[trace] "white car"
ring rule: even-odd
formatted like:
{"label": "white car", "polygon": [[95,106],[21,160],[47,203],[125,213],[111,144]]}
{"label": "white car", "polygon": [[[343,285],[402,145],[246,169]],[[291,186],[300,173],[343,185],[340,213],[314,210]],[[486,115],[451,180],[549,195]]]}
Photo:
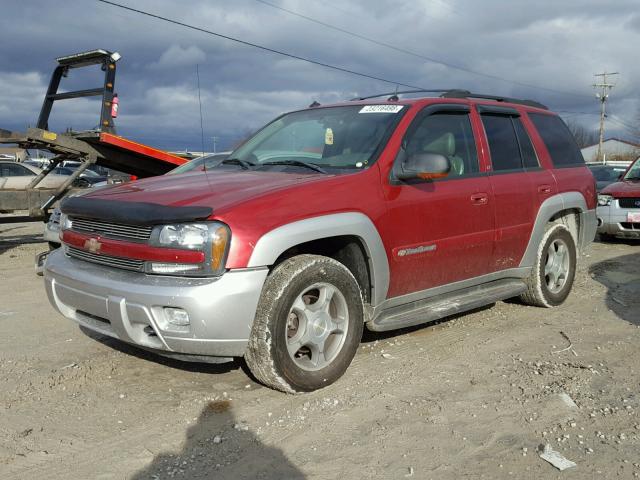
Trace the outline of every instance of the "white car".
{"label": "white car", "polygon": [[[0,161],[0,189],[25,189],[30,183],[41,171],[39,168],[29,165],[12,161]],[[64,183],[68,177],[60,175],[49,174],[38,184],[36,188],[54,188],[58,187]]]}

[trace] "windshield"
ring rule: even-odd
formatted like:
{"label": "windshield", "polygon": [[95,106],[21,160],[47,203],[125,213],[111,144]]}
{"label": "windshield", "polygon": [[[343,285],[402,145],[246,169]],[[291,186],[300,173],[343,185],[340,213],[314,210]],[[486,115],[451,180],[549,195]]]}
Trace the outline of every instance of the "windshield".
{"label": "windshield", "polygon": [[172,174],[179,174],[191,171],[200,171],[204,170],[205,164],[207,169],[212,168],[216,166],[229,155],[227,151],[226,153],[216,154],[203,157],[196,158],[182,165],[181,165],[167,173],[167,175]]}
{"label": "windshield", "polygon": [[346,169],[363,168],[373,161],[377,149],[385,135],[401,116],[406,105],[359,105],[339,107],[318,108],[290,113],[283,116],[266,126],[230,155],[230,158],[260,166],[266,166],[273,162],[304,162],[328,169]]}
{"label": "windshield", "polygon": [[635,162],[631,167],[626,174],[624,178],[626,180],[636,179],[640,179],[640,158],[635,161]]}
{"label": "windshield", "polygon": [[613,182],[617,180],[624,171],[624,168],[606,167],[597,167],[592,169],[593,176],[597,181],[606,182]]}

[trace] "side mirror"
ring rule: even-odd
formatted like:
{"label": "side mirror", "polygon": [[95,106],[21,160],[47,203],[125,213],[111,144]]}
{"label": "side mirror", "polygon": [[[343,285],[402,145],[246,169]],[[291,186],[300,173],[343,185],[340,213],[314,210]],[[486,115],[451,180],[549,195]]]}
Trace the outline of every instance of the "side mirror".
{"label": "side mirror", "polygon": [[399,180],[408,180],[415,179],[430,180],[447,177],[451,169],[451,164],[448,158],[441,154],[435,153],[418,153],[406,157],[400,164],[396,175]]}

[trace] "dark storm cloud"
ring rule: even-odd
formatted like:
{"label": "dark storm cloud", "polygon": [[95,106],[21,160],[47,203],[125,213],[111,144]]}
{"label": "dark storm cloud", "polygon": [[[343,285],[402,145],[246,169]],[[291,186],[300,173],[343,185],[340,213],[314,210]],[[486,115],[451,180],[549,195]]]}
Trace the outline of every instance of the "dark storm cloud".
{"label": "dark storm cloud", "polygon": [[[427,88],[460,87],[495,94],[533,98],[560,110],[595,113],[598,107],[591,84],[595,73],[604,69],[621,71],[609,105],[617,117],[631,123],[639,106],[640,68],[636,60],[640,31],[636,1],[617,1],[615,7],[595,0],[565,2],[488,0],[371,1],[269,0],[274,4],[447,63],[520,82],[515,84],[449,68],[360,40],[282,12],[253,0],[217,1],[121,0],[128,5],[242,39],[369,74]],[[120,133],[164,148],[201,148],[195,65],[199,65],[207,150],[211,148],[211,137],[218,136],[224,149],[282,111],[304,107],[312,101],[331,102],[361,94],[392,90],[395,86],[318,67],[182,28],[89,0],[10,2],[2,4],[0,56],[0,128],[20,129],[35,122],[55,56],[101,47],[121,52],[124,58],[118,64],[117,90],[121,100]],[[96,102],[81,100],[61,104],[55,112],[55,127],[89,128],[97,122]],[[569,115],[591,127],[598,121],[596,115]],[[573,93],[568,95],[520,85],[531,84]],[[71,89],[90,77],[68,78]],[[611,122],[610,131],[624,128]]]}

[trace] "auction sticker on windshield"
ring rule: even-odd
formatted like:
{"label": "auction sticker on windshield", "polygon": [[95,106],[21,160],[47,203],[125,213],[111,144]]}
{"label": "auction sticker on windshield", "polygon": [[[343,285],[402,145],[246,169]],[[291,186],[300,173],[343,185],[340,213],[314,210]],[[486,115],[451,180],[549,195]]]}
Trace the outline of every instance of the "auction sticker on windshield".
{"label": "auction sticker on windshield", "polygon": [[400,111],[403,107],[403,105],[367,105],[362,108],[358,113],[396,113]]}

